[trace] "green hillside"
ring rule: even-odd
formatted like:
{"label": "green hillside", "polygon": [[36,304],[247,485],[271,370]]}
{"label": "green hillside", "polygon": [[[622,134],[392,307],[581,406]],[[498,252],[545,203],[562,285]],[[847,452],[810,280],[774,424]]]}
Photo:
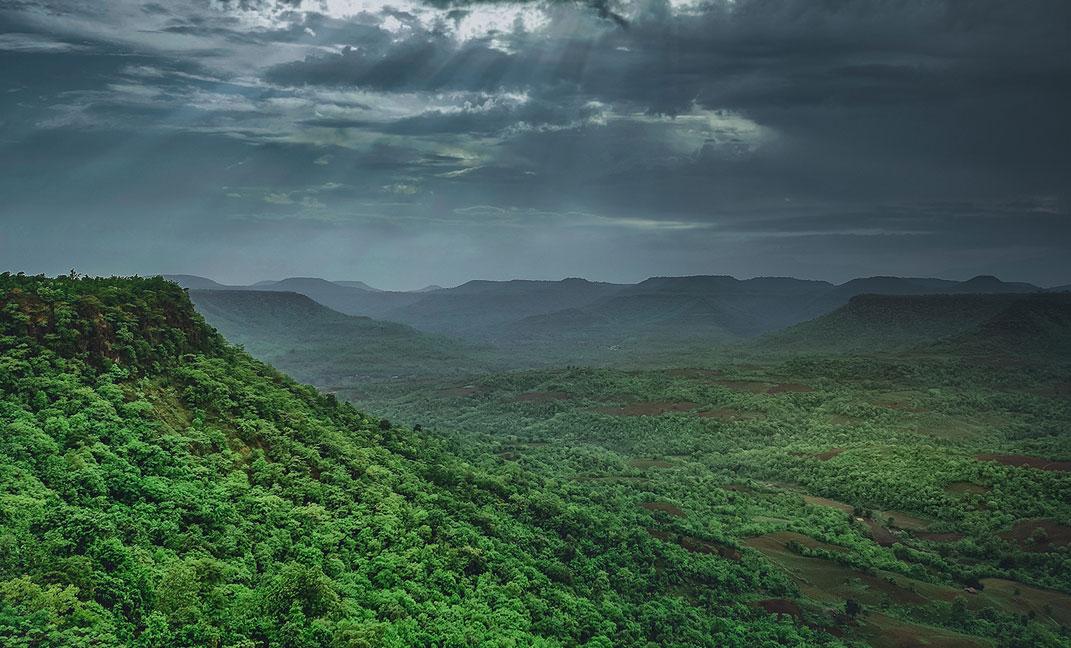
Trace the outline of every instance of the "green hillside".
{"label": "green hillside", "polygon": [[861,295],[851,299],[848,304],[828,314],[763,337],[756,343],[756,347],[775,352],[803,352],[814,353],[829,352],[848,353],[906,350],[930,344],[947,337],[967,332],[1006,309],[1021,297],[1016,295]]}
{"label": "green hillside", "polygon": [[1000,355],[1022,355],[1048,358],[1071,357],[1071,299],[1064,294],[1027,294],[862,295],[851,299],[847,305],[828,314],[761,338],[751,347],[774,353],[859,353],[911,351],[957,357]]}
{"label": "green hillside", "polygon": [[296,383],[232,346],[206,326],[180,288],[161,279],[51,279],[0,274],[0,564],[0,646],[272,646],[611,646],[838,645],[838,640],[823,630],[775,617],[744,603],[749,595],[788,592],[790,583],[750,554],[745,560],[665,546],[644,530],[639,509],[612,510],[585,487],[505,463],[473,465],[457,458],[441,436],[390,425]]}
{"label": "green hillside", "polygon": [[1071,295],[1063,294],[1030,295],[1016,300],[1005,309],[969,330],[953,337],[940,347],[950,352],[964,354],[1005,354],[1050,360],[1071,358]]}
{"label": "green hillside", "polygon": [[364,383],[401,378],[462,376],[487,367],[487,363],[477,358],[479,350],[448,338],[422,333],[401,324],[342,314],[297,293],[261,291],[190,290],[190,297],[198,311],[230,342],[242,345],[254,356],[301,380],[324,388],[353,387]]}

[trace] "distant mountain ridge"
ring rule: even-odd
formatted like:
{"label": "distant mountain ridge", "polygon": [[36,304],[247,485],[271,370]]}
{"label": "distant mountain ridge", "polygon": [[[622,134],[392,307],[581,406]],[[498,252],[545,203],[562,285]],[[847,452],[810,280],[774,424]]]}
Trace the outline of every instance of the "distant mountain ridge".
{"label": "distant mountain ridge", "polygon": [[668,342],[687,339],[720,342],[752,338],[790,327],[835,311],[858,295],[1015,294],[1042,292],[1040,287],[984,275],[965,281],[879,276],[855,279],[841,284],[784,277],[761,277],[741,280],[730,276],[653,277],[636,284],[614,284],[571,278],[559,281],[514,280],[508,281],[473,280],[456,287],[408,292],[376,290],[360,282],[333,282],[313,277],[297,277],[245,287],[227,287],[199,276],[169,276],[182,285],[196,289],[252,290],[299,293],[338,312],[407,324],[417,330],[509,347],[536,343],[609,347],[656,338]]}
{"label": "distant mountain ridge", "polygon": [[975,293],[947,294],[932,295],[861,295],[853,297],[847,305],[820,317],[765,336],[755,342],[755,347],[776,352],[851,353],[917,351],[922,352],[953,352],[957,354],[1031,354],[1044,353],[1065,356],[1071,351],[1071,295],[1043,293]]}
{"label": "distant mountain ridge", "polygon": [[369,380],[381,380],[414,375],[458,375],[485,368],[473,355],[474,350],[459,341],[423,333],[403,324],[344,314],[333,310],[300,293],[265,290],[188,290],[189,297],[200,314],[230,342],[244,346],[251,354],[302,380],[327,388],[340,384],[353,385]]}

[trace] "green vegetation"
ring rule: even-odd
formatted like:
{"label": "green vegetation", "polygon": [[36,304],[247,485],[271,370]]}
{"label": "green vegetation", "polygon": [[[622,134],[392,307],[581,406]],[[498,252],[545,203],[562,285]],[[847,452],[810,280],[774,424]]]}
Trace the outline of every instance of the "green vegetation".
{"label": "green vegetation", "polygon": [[6,646],[250,646],[693,645],[838,644],[832,634],[767,615],[745,603],[754,592],[789,593],[792,584],[753,555],[742,561],[683,552],[648,535],[639,522],[645,514],[629,508],[624,518],[583,489],[540,474],[494,464],[489,471],[460,457],[449,439],[389,425],[294,382],[224,342],[203,323],[179,288],[160,279],[53,279],[0,274],[0,417],[4,430],[0,450],[0,643]]}
{"label": "green vegetation", "polygon": [[[734,557],[752,569],[784,574],[790,583],[782,594],[750,592],[740,599],[815,626],[834,626],[845,639],[892,646],[891,637],[949,645],[1067,645],[1071,614],[1071,448],[1066,432],[1071,416],[1066,367],[1041,366],[1006,369],[934,359],[905,361],[850,358],[797,360],[706,369],[631,371],[580,369],[526,372],[484,377],[464,392],[441,389],[391,395],[386,389],[371,405],[395,419],[418,421],[452,440],[455,451],[484,470],[518,470],[547,476],[561,493],[602,503],[620,522],[644,527],[668,555]],[[702,597],[707,585],[684,578],[679,585],[682,597]],[[846,604],[862,606],[854,622],[840,614]]]}
{"label": "green vegetation", "polygon": [[[0,277],[0,645],[27,646],[777,646],[1065,646],[1071,641],[1071,367],[1052,357],[990,362],[1031,335],[1060,335],[1064,310],[1059,301],[1034,300],[945,339],[959,343],[909,355],[851,356],[694,355],[701,368],[616,368],[559,368],[476,375],[468,348],[421,345],[430,338],[403,326],[344,316],[284,292],[272,298],[193,294],[200,308],[255,353],[289,362],[322,384],[342,366],[411,367],[442,352],[416,380],[366,380],[358,391],[339,390],[359,408],[295,383],[208,328],[180,288],[160,279]],[[949,353],[970,339],[987,341],[964,356]],[[656,358],[659,365],[677,360],[680,348]]]}

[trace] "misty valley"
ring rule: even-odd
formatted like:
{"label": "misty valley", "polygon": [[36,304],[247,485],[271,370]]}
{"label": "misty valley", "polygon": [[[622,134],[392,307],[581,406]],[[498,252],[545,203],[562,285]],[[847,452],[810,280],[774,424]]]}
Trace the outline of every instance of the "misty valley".
{"label": "misty valley", "polygon": [[956,647],[1067,645],[1071,630],[1071,293],[984,277],[964,282],[890,278],[861,279],[838,285],[783,279],[666,276],[627,286],[584,282],[472,282],[458,287],[403,294],[308,278],[235,288],[192,277],[113,279],[0,275],[0,381],[3,397],[0,635],[5,645],[278,646],[539,645],[543,646],[916,645]]}

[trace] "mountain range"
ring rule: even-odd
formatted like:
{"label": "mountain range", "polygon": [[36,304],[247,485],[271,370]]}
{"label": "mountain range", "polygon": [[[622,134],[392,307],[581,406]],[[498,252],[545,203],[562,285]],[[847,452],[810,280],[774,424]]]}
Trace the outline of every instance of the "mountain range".
{"label": "mountain range", "polygon": [[471,281],[456,287],[407,292],[374,290],[361,282],[334,282],[316,278],[291,278],[245,286],[225,286],[204,277],[171,274],[170,279],[189,289],[208,290],[284,292],[301,294],[340,313],[403,323],[425,333],[445,334],[472,342],[507,347],[541,345],[572,349],[637,344],[650,340],[702,340],[720,342],[748,339],[796,325],[834,311],[858,295],[1015,294],[1044,292],[1043,288],[1027,283],[1005,282],[993,276],[979,276],[966,281],[881,276],[855,279],[841,284],[781,277],[764,277],[742,280],[727,276],[654,277],[636,284],[603,283],[574,278],[557,281]]}

